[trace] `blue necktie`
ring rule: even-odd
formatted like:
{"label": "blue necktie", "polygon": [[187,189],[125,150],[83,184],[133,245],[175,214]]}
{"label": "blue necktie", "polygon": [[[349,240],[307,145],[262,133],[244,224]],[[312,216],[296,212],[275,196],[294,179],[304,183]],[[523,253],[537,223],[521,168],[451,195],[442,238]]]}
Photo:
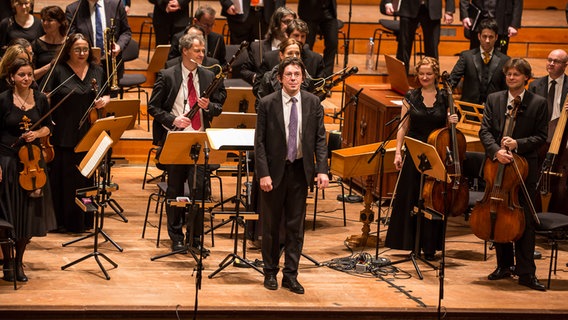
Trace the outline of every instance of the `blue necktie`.
{"label": "blue necktie", "polygon": [[297,106],[296,104],[297,100],[294,96],[291,99],[292,104],[290,114],[289,124],[288,126],[289,132],[287,150],[287,160],[291,162],[295,162],[297,155],[297,135],[298,121]]}
{"label": "blue necktie", "polygon": [[102,7],[97,3],[96,2],[95,9],[96,30],[96,46],[100,48],[101,50],[101,57],[104,53],[104,46],[103,33],[103,29],[101,15],[100,8]]}

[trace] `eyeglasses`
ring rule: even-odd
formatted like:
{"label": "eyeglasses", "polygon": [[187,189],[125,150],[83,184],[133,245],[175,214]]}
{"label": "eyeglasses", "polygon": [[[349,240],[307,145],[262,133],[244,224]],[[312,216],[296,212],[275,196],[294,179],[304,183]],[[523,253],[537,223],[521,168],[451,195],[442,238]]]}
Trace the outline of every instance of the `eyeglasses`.
{"label": "eyeglasses", "polygon": [[548,58],[547,61],[549,64],[552,63],[556,65],[564,64],[566,62],[556,59],[554,59]]}
{"label": "eyeglasses", "polygon": [[302,73],[296,72],[298,73],[284,73],[283,76],[284,77],[288,79],[291,79],[292,77],[296,78],[300,78],[302,77]]}
{"label": "eyeglasses", "polygon": [[73,52],[77,54],[83,53],[87,53],[89,52],[89,48],[87,47],[78,47],[73,49]]}

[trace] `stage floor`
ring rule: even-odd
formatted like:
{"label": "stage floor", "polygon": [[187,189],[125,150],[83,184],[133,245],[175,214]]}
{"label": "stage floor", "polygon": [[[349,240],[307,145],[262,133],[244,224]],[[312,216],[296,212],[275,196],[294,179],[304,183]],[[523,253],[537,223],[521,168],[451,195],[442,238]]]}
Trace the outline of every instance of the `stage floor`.
{"label": "stage floor", "polygon": [[[113,170],[114,182],[121,186],[112,196],[124,209],[129,223],[125,223],[107,207],[104,231],[125,250],[121,253],[109,242],[101,243],[99,250],[119,265],[116,269],[101,259],[111,278],[107,281],[93,257],[63,271],[62,266],[93,251],[93,238],[63,248],[61,243],[75,239],[82,235],[52,233],[45,237],[31,239],[24,261],[29,283],[18,283],[18,290],[14,291],[10,282],[0,281],[0,312],[2,319],[23,318],[36,319],[115,318],[162,319],[175,317],[175,310],[179,309],[187,320],[196,304],[196,262],[188,255],[178,255],[150,262],[152,256],[169,252],[169,242],[164,222],[161,245],[156,249],[157,228],[148,227],[145,239],[140,238],[148,195],[158,189],[152,183],[141,189],[143,166],[117,166]],[[341,272],[325,266],[318,266],[306,259],[301,259],[299,279],[306,289],[305,295],[296,295],[285,289],[270,291],[263,287],[261,274],[249,268],[228,267],[211,279],[207,277],[216,270],[219,264],[233,249],[229,224],[215,231],[215,247],[211,247],[211,236],[206,236],[206,246],[211,249],[211,256],[204,260],[202,287],[198,292],[198,310],[202,319],[224,318],[277,319],[291,317],[298,319],[332,318],[395,319],[414,319],[435,318],[440,290],[440,274],[419,261],[418,265],[425,277],[420,281],[411,262],[397,264],[395,268],[381,268],[375,277],[369,273]],[[566,245],[561,246],[557,275],[553,275],[551,289],[546,292],[537,292],[518,285],[515,279],[489,281],[485,279],[496,265],[494,251],[488,251],[488,260],[483,262],[483,242],[475,237],[462,217],[450,218],[447,235],[446,269],[443,287],[442,312],[455,319],[503,319],[522,314],[524,318],[562,318],[568,311],[566,296],[568,285]],[[325,265],[332,260],[352,256],[375,256],[375,248],[359,248],[354,253],[343,244],[347,236],[360,234],[362,225],[357,219],[363,204],[347,204],[347,227],[342,226],[341,203],[335,200],[340,188],[331,188],[326,193],[326,200],[319,200],[316,230],[312,232],[313,218],[313,204],[308,204],[304,252]],[[537,275],[545,284],[548,272],[550,247],[540,238],[536,243],[544,258],[537,262]],[[381,246],[379,256],[393,261],[409,257],[407,252],[389,250]],[[235,177],[222,177],[225,198],[235,194]],[[261,259],[260,251],[249,242],[246,257],[251,260]],[[156,225],[159,216],[151,212],[150,219]],[[217,182],[213,182],[213,196],[218,196]],[[381,238],[384,239],[386,227],[381,224]],[[242,242],[239,240],[238,253],[242,255]],[[377,225],[373,224],[370,229],[375,233]]]}

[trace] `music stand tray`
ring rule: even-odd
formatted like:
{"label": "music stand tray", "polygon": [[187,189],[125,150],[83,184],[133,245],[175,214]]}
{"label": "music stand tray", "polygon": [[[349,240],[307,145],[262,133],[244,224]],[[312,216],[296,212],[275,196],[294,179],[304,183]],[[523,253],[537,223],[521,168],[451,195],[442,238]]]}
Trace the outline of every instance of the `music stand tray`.
{"label": "music stand tray", "polygon": [[130,130],[133,129],[136,122],[136,118],[139,112],[140,108],[140,99],[111,99],[107,104],[104,109],[104,117],[109,117],[113,116],[116,117],[131,116],[132,118],[126,130]]}
{"label": "music stand tray", "polygon": [[424,206],[424,200],[422,194],[423,190],[424,178],[427,175],[432,177],[441,181],[451,181],[446,171],[445,166],[435,148],[431,145],[410,137],[405,137],[405,141],[408,151],[408,155],[411,157],[416,168],[421,174],[420,183],[419,200],[418,205],[415,238],[415,246],[412,252],[410,253],[409,258],[398,261],[392,262],[388,265],[393,265],[411,260],[419,277],[422,281],[423,277],[417,263],[418,259],[433,269],[438,271],[438,268],[420,256],[421,228],[422,219],[426,214],[435,215],[432,213],[426,213]]}
{"label": "music stand tray", "polygon": [[[237,151],[239,154],[239,162],[237,174],[236,195],[232,198],[235,202],[235,210],[230,216],[230,220],[235,222],[234,250],[224,258],[220,264],[218,269],[207,277],[212,278],[218,273],[237,260],[252,268],[262,274],[262,270],[244,258],[238,255],[238,241],[239,225],[242,221],[243,217],[241,215],[240,207],[241,203],[240,196],[242,173],[242,165],[243,153],[254,150],[254,145],[255,129],[210,129],[206,130],[208,136],[211,143],[212,148],[218,150],[226,150]],[[246,236],[245,234],[243,246],[243,255],[246,251]]]}
{"label": "music stand tray", "polygon": [[256,128],[256,113],[250,113],[228,112],[223,112],[218,116],[213,118],[211,126],[215,128]]}

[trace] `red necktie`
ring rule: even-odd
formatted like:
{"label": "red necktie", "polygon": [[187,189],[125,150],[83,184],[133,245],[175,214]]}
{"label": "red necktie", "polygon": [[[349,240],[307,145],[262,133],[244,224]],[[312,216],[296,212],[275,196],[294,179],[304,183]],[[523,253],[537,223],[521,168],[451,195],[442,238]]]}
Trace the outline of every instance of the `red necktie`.
{"label": "red necktie", "polygon": [[[195,88],[193,84],[193,74],[190,72],[188,76],[188,85],[187,83],[188,90],[188,99],[190,107],[190,108],[194,106],[196,104],[197,100],[197,96]],[[192,120],[192,128],[196,131],[200,129],[201,125],[200,112],[198,111],[195,115]],[[194,107],[199,108],[197,105]]]}

